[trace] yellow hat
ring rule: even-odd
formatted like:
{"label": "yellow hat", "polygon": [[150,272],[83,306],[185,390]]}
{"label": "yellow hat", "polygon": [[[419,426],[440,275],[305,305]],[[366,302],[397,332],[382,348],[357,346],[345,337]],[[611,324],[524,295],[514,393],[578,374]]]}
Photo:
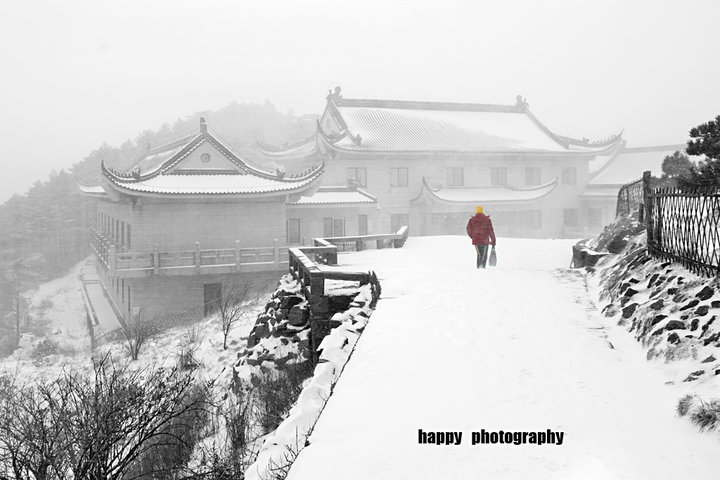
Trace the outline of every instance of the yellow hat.
{"label": "yellow hat", "polygon": [[475,212],[477,213],[475,214],[482,213],[483,213],[483,207],[481,206],[477,206]]}

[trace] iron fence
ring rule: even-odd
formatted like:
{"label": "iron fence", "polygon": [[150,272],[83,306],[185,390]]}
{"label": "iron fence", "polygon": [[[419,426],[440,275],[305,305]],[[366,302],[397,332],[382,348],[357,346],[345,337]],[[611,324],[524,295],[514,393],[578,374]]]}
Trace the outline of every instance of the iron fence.
{"label": "iron fence", "polygon": [[716,187],[698,187],[690,189],[665,188],[646,189],[645,203],[648,251],[654,256],[680,262],[690,270],[703,275],[714,276],[720,272],[720,189]]}
{"label": "iron fence", "polygon": [[616,216],[622,215],[633,216],[637,215],[637,219],[640,215],[642,203],[643,205],[644,191],[644,183],[642,177],[641,179],[631,182],[622,186],[619,190],[617,199]]}

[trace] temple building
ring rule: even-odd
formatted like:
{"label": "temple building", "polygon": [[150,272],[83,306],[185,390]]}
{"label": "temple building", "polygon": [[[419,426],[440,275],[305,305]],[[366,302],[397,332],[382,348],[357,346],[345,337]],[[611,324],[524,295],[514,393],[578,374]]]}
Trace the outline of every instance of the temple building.
{"label": "temple building", "polygon": [[[497,235],[523,237],[575,237],[597,232],[615,213],[609,207],[599,212],[583,196],[591,179],[591,165],[599,158],[609,159],[623,144],[620,134],[598,141],[572,138],[555,133],[532,114],[526,101],[519,96],[513,105],[502,105],[344,98],[338,88],[327,95],[327,103],[315,135],[301,142],[280,147],[258,143],[259,153],[265,160],[290,172],[300,171],[319,161],[325,164],[322,185],[354,185],[376,199],[378,210],[367,218],[375,232],[394,231],[402,225],[409,225],[411,235],[463,234],[467,220],[479,204],[492,216]],[[288,216],[301,224],[305,219]]]}
{"label": "temple building", "polygon": [[521,96],[514,104],[504,105],[343,98],[339,87],[329,94],[315,133],[302,141],[276,146],[258,143],[258,159],[255,165],[231,149],[201,121],[198,133],[146,152],[130,168],[121,171],[102,163],[100,185],[79,187],[84,194],[99,198],[92,242],[102,283],[119,319],[181,311],[203,313],[236,281],[274,278],[287,267],[287,246],[311,244],[315,237],[349,237],[396,232],[407,224],[411,235],[464,235],[467,221],[479,204],[492,218],[497,236],[541,238],[586,237],[598,232],[614,218],[618,186],[640,177],[644,168],[658,172],[662,157],[683,146],[628,148],[619,134],[596,142],[557,134],[534,116]]}
{"label": "temple building", "polygon": [[590,212],[589,221],[592,227],[600,228],[614,220],[618,193],[620,187],[636,180],[640,180],[644,171],[649,171],[658,178],[662,175],[662,163],[664,158],[671,155],[675,152],[685,152],[686,145],[680,144],[628,147],[624,141],[620,147],[612,151],[609,155],[599,156],[590,165],[590,177],[582,196],[582,206]]}
{"label": "temple building", "polygon": [[201,119],[199,133],[161,147],[149,150],[128,171],[119,171],[102,163],[102,185],[79,187],[84,194],[98,198],[96,224],[92,231],[92,246],[96,253],[99,275],[119,319],[141,314],[148,317],[174,312],[191,312],[200,317],[233,283],[267,277],[276,280],[279,272],[287,269],[287,204],[294,204],[303,214],[327,207],[311,200],[323,172],[323,164],[319,163],[296,175],[268,172],[252,166],[208,130],[205,120]]}

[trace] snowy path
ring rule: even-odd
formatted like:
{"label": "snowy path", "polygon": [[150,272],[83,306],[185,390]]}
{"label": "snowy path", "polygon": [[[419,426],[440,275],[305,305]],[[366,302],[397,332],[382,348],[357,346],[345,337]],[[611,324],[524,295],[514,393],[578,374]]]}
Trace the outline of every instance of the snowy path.
{"label": "snowy path", "polygon": [[[402,250],[367,251],[340,257],[342,263],[375,268],[383,284],[383,296],[310,439],[310,446],[302,451],[288,476],[289,480],[372,479],[600,479],[718,479],[717,462],[720,446],[717,434],[701,434],[685,420],[674,418],[676,397],[628,334],[599,316],[588,299],[581,274],[568,270],[572,241],[499,240],[499,268],[475,271],[473,251],[463,237],[411,238]],[[563,431],[563,445],[471,445],[471,431]],[[464,432],[461,445],[418,445],[418,430]]]}

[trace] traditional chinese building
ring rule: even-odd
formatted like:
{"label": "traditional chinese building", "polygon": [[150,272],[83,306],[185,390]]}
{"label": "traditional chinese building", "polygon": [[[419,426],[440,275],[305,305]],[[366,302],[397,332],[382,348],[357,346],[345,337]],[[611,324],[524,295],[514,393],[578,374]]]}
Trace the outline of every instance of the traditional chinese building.
{"label": "traditional chinese building", "polygon": [[677,151],[684,152],[686,145],[681,144],[628,147],[623,141],[619,148],[615,149],[608,155],[598,156],[590,165],[590,178],[581,196],[583,208],[589,212],[588,221],[590,226],[599,229],[612,221],[615,217],[618,192],[622,185],[641,179],[643,171],[649,171],[655,176],[661,176],[663,159]]}
{"label": "traditional chinese building", "polygon": [[240,280],[256,280],[262,276],[277,279],[277,271],[287,270],[287,210],[289,204],[309,213],[319,207],[302,195],[312,198],[324,170],[321,163],[309,167],[301,174],[287,175],[265,171],[253,166],[229,148],[216,136],[208,131],[207,124],[201,119],[200,131],[196,134],[148,151],[127,171],[119,171],[102,163],[102,185],[81,187],[82,193],[99,198],[96,225],[92,232],[92,244],[97,256],[100,277],[119,317],[127,318],[140,313],[147,317],[181,311],[204,313],[205,308],[222,295],[223,289]]}
{"label": "traditional chinese building", "polygon": [[[620,134],[598,141],[572,138],[555,133],[531,113],[525,100],[519,97],[514,105],[501,105],[344,98],[338,88],[327,96],[327,105],[318,125],[317,134],[303,142],[280,147],[258,144],[261,156],[292,173],[320,160],[325,163],[322,185],[345,185],[350,181],[377,200],[379,211],[367,220],[373,223],[372,230],[387,232],[408,224],[413,235],[461,234],[476,205],[483,205],[494,221],[498,236],[557,237],[580,236],[600,230],[596,213],[583,203],[583,195],[591,178],[591,164],[599,157],[610,157],[621,145]],[[356,219],[338,209],[338,215],[325,222],[324,234],[337,234],[334,225]],[[289,211],[288,220],[304,222]]]}

